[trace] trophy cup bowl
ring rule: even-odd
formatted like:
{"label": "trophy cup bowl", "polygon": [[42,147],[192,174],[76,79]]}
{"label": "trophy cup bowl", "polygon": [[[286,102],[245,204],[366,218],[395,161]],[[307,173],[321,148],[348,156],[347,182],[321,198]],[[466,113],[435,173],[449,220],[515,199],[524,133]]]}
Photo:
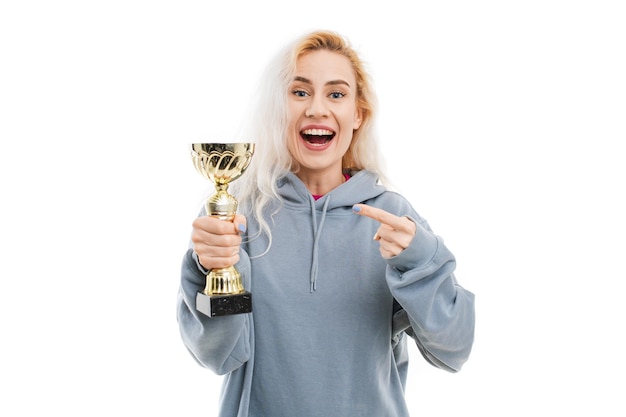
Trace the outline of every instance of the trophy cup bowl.
{"label": "trophy cup bowl", "polygon": [[[249,165],[254,151],[254,143],[193,143],[191,147],[191,155],[196,170],[215,185],[215,192],[206,200],[205,205],[207,215],[226,221],[233,221],[237,210],[238,203],[235,197],[228,193],[229,184],[241,176]],[[252,312],[251,293],[245,290],[241,281],[241,275],[233,265],[225,268],[212,269],[206,276],[206,285],[204,291],[198,291],[196,298],[196,309],[206,315],[211,317]]]}

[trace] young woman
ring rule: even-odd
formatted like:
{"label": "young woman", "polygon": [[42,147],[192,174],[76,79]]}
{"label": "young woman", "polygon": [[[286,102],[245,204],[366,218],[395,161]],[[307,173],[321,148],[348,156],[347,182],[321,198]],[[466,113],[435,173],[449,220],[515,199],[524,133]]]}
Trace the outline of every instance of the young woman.
{"label": "young woman", "polygon": [[[232,186],[241,208],[233,223],[202,215],[193,222],[192,246],[184,256],[178,314],[182,339],[194,358],[203,366],[226,376],[221,398],[220,417],[272,417],[347,416],[400,417],[409,415],[404,398],[408,362],[407,338],[416,343],[425,359],[435,366],[451,372],[459,371],[471,352],[474,332],[474,295],[459,285],[454,276],[455,257],[403,197],[383,187],[373,127],[375,98],[361,60],[344,38],[332,32],[314,32],[296,41],[269,67],[253,125],[256,147],[250,168]],[[196,292],[204,287],[207,270],[235,265],[253,296],[253,313],[208,318],[195,309]]]}

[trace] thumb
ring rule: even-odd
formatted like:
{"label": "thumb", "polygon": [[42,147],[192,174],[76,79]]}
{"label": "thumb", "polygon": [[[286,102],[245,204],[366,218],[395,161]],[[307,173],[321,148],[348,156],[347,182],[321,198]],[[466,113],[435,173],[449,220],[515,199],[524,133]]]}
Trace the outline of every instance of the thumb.
{"label": "thumb", "polygon": [[247,220],[245,216],[238,214],[236,214],[233,220],[233,222],[235,226],[237,232],[241,234],[245,233],[247,230]]}

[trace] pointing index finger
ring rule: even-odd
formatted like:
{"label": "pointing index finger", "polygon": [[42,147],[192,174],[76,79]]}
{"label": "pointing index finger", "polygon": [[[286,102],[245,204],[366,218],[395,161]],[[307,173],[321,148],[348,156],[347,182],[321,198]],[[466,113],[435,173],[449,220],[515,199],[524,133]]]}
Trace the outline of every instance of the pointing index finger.
{"label": "pointing index finger", "polygon": [[365,204],[355,204],[352,209],[354,213],[371,218],[377,221],[382,224],[389,226],[397,230],[402,230],[406,229],[405,219],[392,214],[382,209],[374,207],[369,206]]}

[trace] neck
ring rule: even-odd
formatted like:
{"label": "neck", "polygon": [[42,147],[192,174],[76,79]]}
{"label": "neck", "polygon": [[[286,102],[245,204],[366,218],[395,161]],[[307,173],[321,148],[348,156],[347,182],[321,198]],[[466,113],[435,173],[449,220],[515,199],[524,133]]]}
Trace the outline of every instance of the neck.
{"label": "neck", "polygon": [[335,188],[342,184],[346,180],[343,174],[341,170],[330,173],[300,172],[296,173],[296,174],[303,182],[311,194],[316,195],[324,195],[331,191]]}

